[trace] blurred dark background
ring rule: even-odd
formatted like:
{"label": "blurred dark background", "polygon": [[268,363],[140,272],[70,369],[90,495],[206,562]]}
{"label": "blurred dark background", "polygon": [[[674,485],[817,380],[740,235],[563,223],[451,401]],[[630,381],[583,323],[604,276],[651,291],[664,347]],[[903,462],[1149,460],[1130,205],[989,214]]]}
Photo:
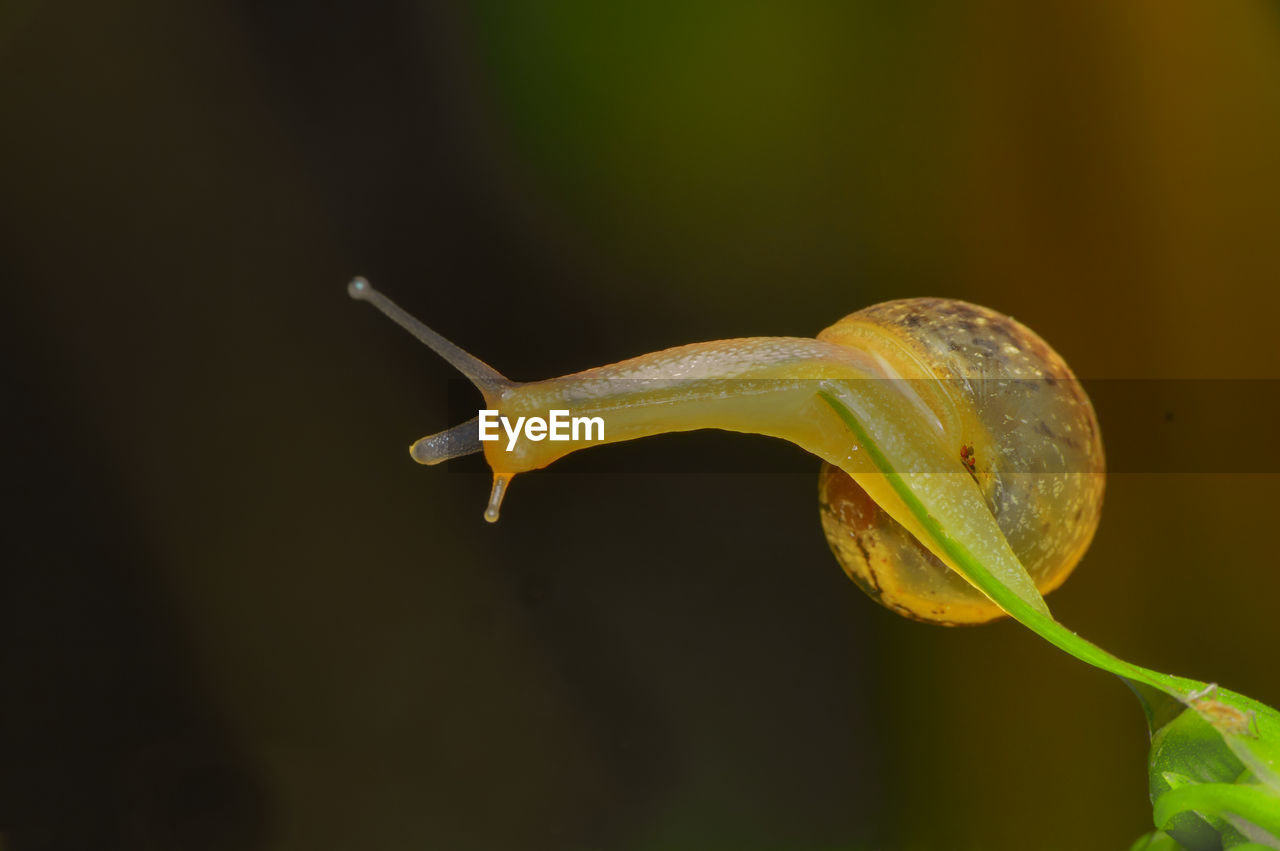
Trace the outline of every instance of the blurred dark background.
{"label": "blurred dark background", "polygon": [[[1016,624],[950,630],[908,622],[868,601],[839,571],[818,529],[815,460],[767,439],[704,432],[586,452],[516,482],[497,527],[481,520],[489,482],[477,458],[429,471],[409,461],[409,441],[453,423],[449,368],[343,289],[357,272],[513,379],[542,378],[685,342],[748,335],[811,335],[850,311],[885,298],[939,294],[983,303],[1025,320],[1088,379],[1280,379],[1280,6],[1272,2],[846,4],[618,2],[505,3],[7,2],[0,9],[0,243],[9,501],[0,595],[0,848],[19,849],[1121,848],[1149,826],[1143,717],[1120,682],[1062,656]],[[1049,600],[1067,625],[1134,662],[1218,682],[1277,705],[1276,465],[1180,465],[1190,435],[1274,455],[1276,399],[1241,410],[1188,402],[1172,382],[1152,406],[1127,404],[1119,384],[1097,401],[1114,468],[1103,525],[1078,574]]]}

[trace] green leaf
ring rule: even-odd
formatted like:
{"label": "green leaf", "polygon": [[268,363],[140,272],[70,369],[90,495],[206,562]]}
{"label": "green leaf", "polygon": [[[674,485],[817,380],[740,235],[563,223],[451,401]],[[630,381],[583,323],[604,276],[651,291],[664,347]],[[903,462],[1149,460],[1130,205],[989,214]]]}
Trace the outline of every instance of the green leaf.
{"label": "green leaf", "polygon": [[[1152,740],[1149,773],[1150,798],[1153,804],[1173,789],[1203,783],[1234,782],[1246,769],[1230,750],[1217,730],[1194,710],[1184,707],[1182,712],[1156,732]],[[1230,827],[1224,819],[1187,810],[1173,814],[1167,820],[1155,822],[1187,849],[1216,849],[1222,846],[1224,828]]]}
{"label": "green leaf", "polygon": [[1166,827],[1180,814],[1193,811],[1208,819],[1236,817],[1271,834],[1263,839],[1280,845],[1280,801],[1268,790],[1258,786],[1227,783],[1189,783],[1171,789],[1157,799],[1154,805],[1154,817],[1158,827]]}
{"label": "green leaf", "polygon": [[839,396],[837,386],[820,391],[820,396],[839,416],[919,524],[956,567],[973,584],[1011,616],[1060,649],[1086,663],[1121,677],[1138,697],[1154,736],[1149,769],[1156,827],[1166,830],[1140,839],[1134,848],[1162,849],[1183,846],[1190,849],[1280,848],[1280,712],[1257,701],[1218,686],[1161,673],[1127,662],[1080,637],[1052,618],[1039,595],[1011,589],[940,523],[914,488],[909,477],[899,473],[867,428]]}

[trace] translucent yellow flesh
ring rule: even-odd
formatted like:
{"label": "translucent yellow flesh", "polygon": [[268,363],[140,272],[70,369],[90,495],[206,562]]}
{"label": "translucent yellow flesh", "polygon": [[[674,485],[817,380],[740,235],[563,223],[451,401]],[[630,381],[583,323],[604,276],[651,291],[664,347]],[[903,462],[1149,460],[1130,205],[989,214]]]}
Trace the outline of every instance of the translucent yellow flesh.
{"label": "translucent yellow flesh", "polygon": [[[710,428],[766,435],[788,440],[845,471],[898,522],[954,570],[961,572],[896,493],[889,479],[819,393],[827,391],[853,412],[888,464],[942,528],[1018,596],[1045,614],[1048,610],[1034,584],[1009,545],[976,484],[952,452],[907,381],[886,381],[880,365],[860,351],[815,340],[792,338],[752,338],[683,347],[575,375],[514,387],[504,392],[497,405],[503,416],[547,416],[551,409],[568,409],[572,416],[603,416],[606,444],[660,433]],[[506,451],[506,439],[485,444],[486,457],[499,480],[547,465],[562,456],[601,441],[519,441],[514,451]]]}

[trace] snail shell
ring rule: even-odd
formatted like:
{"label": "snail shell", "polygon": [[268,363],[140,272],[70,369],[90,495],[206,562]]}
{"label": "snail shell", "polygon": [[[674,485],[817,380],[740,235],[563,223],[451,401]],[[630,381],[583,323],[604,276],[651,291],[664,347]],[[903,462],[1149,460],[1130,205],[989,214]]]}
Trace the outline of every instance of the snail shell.
{"label": "snail shell", "polygon": [[[1031,330],[1006,315],[960,301],[923,298],[882,303],[851,314],[820,333],[818,339],[880,353],[889,374],[903,377],[933,414],[958,463],[956,470],[973,476],[1002,532],[1043,595],[1063,583],[1088,547],[1099,521],[1104,485],[1104,457],[1097,420],[1088,396],[1061,357]],[[843,471],[824,462],[819,487],[821,520],[828,542],[846,573],[875,600],[907,617],[944,624],[978,624],[1002,616],[1002,610],[918,542]]]}

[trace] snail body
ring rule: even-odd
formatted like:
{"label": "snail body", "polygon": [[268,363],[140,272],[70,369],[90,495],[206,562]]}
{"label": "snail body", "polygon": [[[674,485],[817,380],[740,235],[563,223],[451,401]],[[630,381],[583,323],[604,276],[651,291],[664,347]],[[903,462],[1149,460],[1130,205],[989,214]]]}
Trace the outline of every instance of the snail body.
{"label": "snail body", "polygon": [[[1104,476],[1100,436],[1091,403],[1062,359],[1030,330],[1002,314],[954,300],[915,299],[887,302],[849,315],[811,339],[788,337],[743,338],[685,345],[558,378],[525,383],[511,381],[427,328],[357,277],[348,288],[352,297],[371,302],[463,372],[481,390],[487,406],[514,420],[562,409],[607,422],[603,440],[480,442],[475,419],[412,444],[412,458],[427,465],[482,450],[495,478],[485,518],[494,522],[511,478],[587,446],[667,432],[710,428],[763,434],[788,440],[823,459],[819,498],[824,532],[843,569],[874,599],[906,616],[945,624],[982,623],[1004,613],[963,577],[936,529],[941,528],[1018,596],[1047,614],[1041,595],[1061,584],[1087,548],[1099,519]],[[926,526],[902,499],[904,485],[934,521]],[[852,433],[837,407],[856,419],[861,437]]]}

